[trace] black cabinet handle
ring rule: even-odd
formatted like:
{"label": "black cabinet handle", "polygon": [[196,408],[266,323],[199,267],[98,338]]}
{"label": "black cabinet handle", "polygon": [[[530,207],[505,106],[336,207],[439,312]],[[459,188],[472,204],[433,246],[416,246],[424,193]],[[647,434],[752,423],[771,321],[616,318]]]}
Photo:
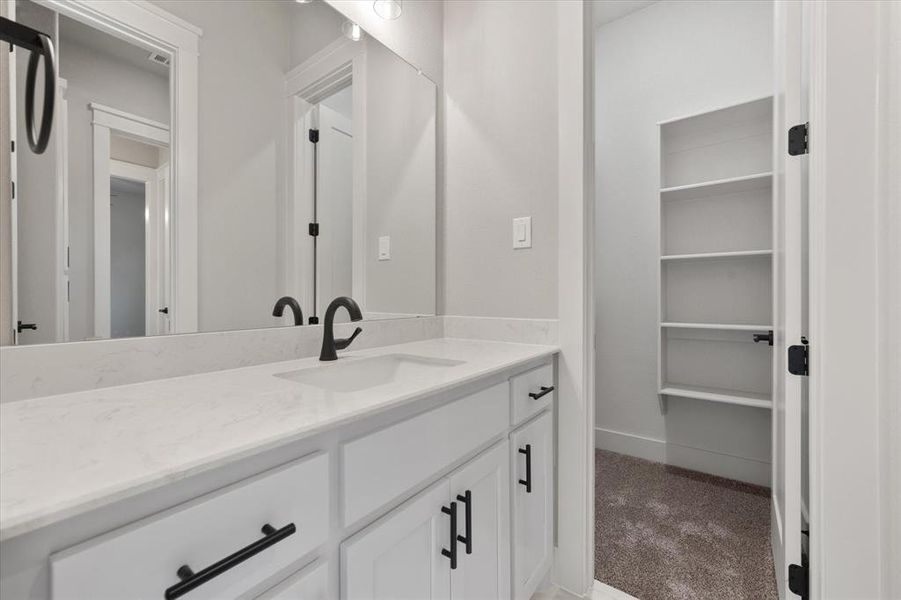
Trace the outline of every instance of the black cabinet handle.
{"label": "black cabinet handle", "polygon": [[466,532],[465,536],[458,535],[457,540],[465,544],[465,548],[466,554],[472,554],[472,495],[471,490],[466,490],[463,495],[457,495],[457,500],[461,502],[465,505],[465,515],[464,519]]}
{"label": "black cabinet handle", "polygon": [[180,581],[165,590],[165,600],[173,600],[182,596],[188,592],[209,581],[266,549],[295,533],[296,528],[293,522],[277,530],[267,523],[261,529],[264,537],[196,573],[186,564],[182,566],[176,571]]}
{"label": "black cabinet handle", "polygon": [[520,448],[518,452],[525,455],[526,463],[526,479],[519,479],[519,483],[525,486],[527,493],[531,493],[532,489],[531,459],[531,444],[526,444],[524,449]]}
{"label": "black cabinet handle", "polygon": [[554,386],[541,386],[540,391],[536,393],[534,392],[528,394],[530,398],[534,399],[538,399],[555,390]]}
{"label": "black cabinet handle", "polygon": [[449,507],[442,506],[442,513],[450,515],[450,534],[449,538],[450,544],[450,549],[443,548],[441,552],[443,556],[448,557],[450,561],[450,567],[452,570],[457,568],[457,542],[458,538],[457,531],[457,516],[456,509],[457,503],[452,501]]}

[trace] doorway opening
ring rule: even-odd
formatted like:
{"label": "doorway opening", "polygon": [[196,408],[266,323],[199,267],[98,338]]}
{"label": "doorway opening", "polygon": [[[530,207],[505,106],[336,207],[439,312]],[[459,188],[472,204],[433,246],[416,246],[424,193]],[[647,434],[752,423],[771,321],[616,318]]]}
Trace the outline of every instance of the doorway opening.
{"label": "doorway opening", "polygon": [[801,444],[803,392],[799,378],[787,380],[784,347],[804,330],[802,255],[803,203],[790,182],[800,182],[798,162],[787,173],[782,127],[790,100],[800,105],[800,90],[780,90],[775,66],[802,57],[780,54],[786,27],[801,36],[801,16],[773,2],[739,1],[726,3],[682,2],[632,2],[630,12],[603,8],[595,23],[596,173],[595,250],[596,365],[595,482],[595,579],[641,600],[681,598],[786,599],[787,564],[802,562],[800,549],[804,519]]}

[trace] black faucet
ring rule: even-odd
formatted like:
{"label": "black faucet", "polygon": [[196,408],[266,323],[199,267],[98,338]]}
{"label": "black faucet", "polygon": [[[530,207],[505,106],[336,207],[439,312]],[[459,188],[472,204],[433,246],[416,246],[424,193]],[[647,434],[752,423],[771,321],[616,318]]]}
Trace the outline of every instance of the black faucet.
{"label": "black faucet", "polygon": [[288,296],[284,296],[277,301],[273,309],[272,314],[273,317],[280,317],[283,315],[285,307],[287,306],[291,308],[294,318],[294,325],[297,326],[303,325],[303,314],[300,305],[295,298]]}
{"label": "black faucet", "polygon": [[361,327],[357,327],[350,338],[342,339],[334,339],[334,317],[338,308],[342,307],[346,308],[350,316],[351,321],[355,322],[362,320],[362,313],[356,301],[349,297],[336,297],[329,305],[325,313],[323,341],[320,357],[320,361],[332,361],[337,360],[336,350],[342,350],[348,347],[353,341],[362,331]]}

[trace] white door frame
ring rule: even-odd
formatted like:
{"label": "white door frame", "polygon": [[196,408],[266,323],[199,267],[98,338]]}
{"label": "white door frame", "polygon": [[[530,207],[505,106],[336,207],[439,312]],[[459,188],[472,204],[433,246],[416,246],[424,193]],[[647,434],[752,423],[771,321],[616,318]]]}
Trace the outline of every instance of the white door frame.
{"label": "white door frame", "polygon": [[117,160],[110,158],[109,165],[110,176],[143,183],[145,188],[145,335],[159,335],[161,325],[161,314],[157,311],[160,307],[161,289],[164,279],[171,271],[162,260],[164,253],[160,245],[163,235],[160,192],[158,188],[158,169]]}
{"label": "white door frame", "polygon": [[[9,209],[9,244],[9,265],[10,287],[8,323],[4,319],[0,319],[0,323],[9,327],[9,340],[13,345],[18,345],[18,271],[17,198],[11,193]],[[5,69],[8,82],[8,95],[5,100],[9,108],[8,123],[10,142],[21,148],[17,135],[17,107],[16,80],[18,52],[23,51],[13,46],[13,52],[4,52],[5,57],[1,59],[6,61]],[[9,153],[9,166],[10,186],[13,190],[17,185],[17,151]],[[16,2],[0,2],[0,15],[15,21],[16,15]],[[1,340],[6,336],[0,336]]]}
{"label": "white door frame", "polygon": [[594,497],[595,349],[594,342],[593,239],[595,174],[594,157],[594,34],[592,2],[560,2],[556,4],[558,123],[558,220],[557,224],[558,266],[558,366],[557,443],[556,551],[553,582],[578,596],[590,598],[594,582],[595,516]]}
{"label": "white door frame", "polygon": [[170,147],[173,254],[173,279],[172,304],[178,307],[171,322],[173,334],[198,331],[198,162],[198,58],[201,29],[145,0],[120,0],[113,2],[90,0],[33,0],[43,6],[140,47],[171,57],[170,76],[170,104],[171,142]]}
{"label": "white door frame", "polygon": [[811,598],[889,598],[901,595],[898,571],[901,507],[898,500],[898,436],[901,431],[899,403],[899,324],[901,320],[901,259],[898,238],[901,228],[897,163],[901,130],[898,118],[901,23],[899,7],[894,2],[813,0],[811,31],[810,168],[810,427],[810,528]]}
{"label": "white door frame", "polygon": [[[353,107],[352,124],[354,132],[353,167],[353,296],[362,306],[366,306],[365,264],[366,238],[366,111],[364,90],[366,85],[366,50],[368,37],[356,43],[341,37],[290,71],[285,78],[286,111],[292,126],[288,128],[287,194],[285,228],[285,281],[287,292],[296,297],[303,306],[312,306],[312,291],[309,283],[313,277],[312,243],[305,230],[310,221],[312,201],[312,155],[306,133],[309,128],[319,126],[308,101],[319,96],[323,89],[330,89],[344,81],[352,81],[354,86]],[[318,307],[321,313],[325,307]]]}
{"label": "white door frame", "polygon": [[[170,148],[170,133],[168,125],[95,103],[91,103],[93,140],[93,191],[94,221],[93,225],[94,265],[94,338],[108,339],[111,335],[111,314],[110,210],[110,177],[111,173],[110,140],[111,132],[145,143],[160,147]],[[170,307],[171,315],[176,316],[181,306]]]}
{"label": "white door frame", "polygon": [[57,155],[56,166],[56,267],[56,342],[69,342],[69,223],[68,156],[68,123],[67,80],[58,77],[55,122],[55,143]]}

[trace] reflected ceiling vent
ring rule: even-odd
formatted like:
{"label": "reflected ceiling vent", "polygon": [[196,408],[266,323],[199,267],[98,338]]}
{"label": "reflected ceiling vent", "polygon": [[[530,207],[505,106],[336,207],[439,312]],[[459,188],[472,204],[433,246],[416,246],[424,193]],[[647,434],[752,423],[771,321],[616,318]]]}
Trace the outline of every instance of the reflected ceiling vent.
{"label": "reflected ceiling vent", "polygon": [[151,52],[148,56],[148,60],[154,63],[167,67],[171,65],[171,58],[167,55],[160,54],[155,52]]}

